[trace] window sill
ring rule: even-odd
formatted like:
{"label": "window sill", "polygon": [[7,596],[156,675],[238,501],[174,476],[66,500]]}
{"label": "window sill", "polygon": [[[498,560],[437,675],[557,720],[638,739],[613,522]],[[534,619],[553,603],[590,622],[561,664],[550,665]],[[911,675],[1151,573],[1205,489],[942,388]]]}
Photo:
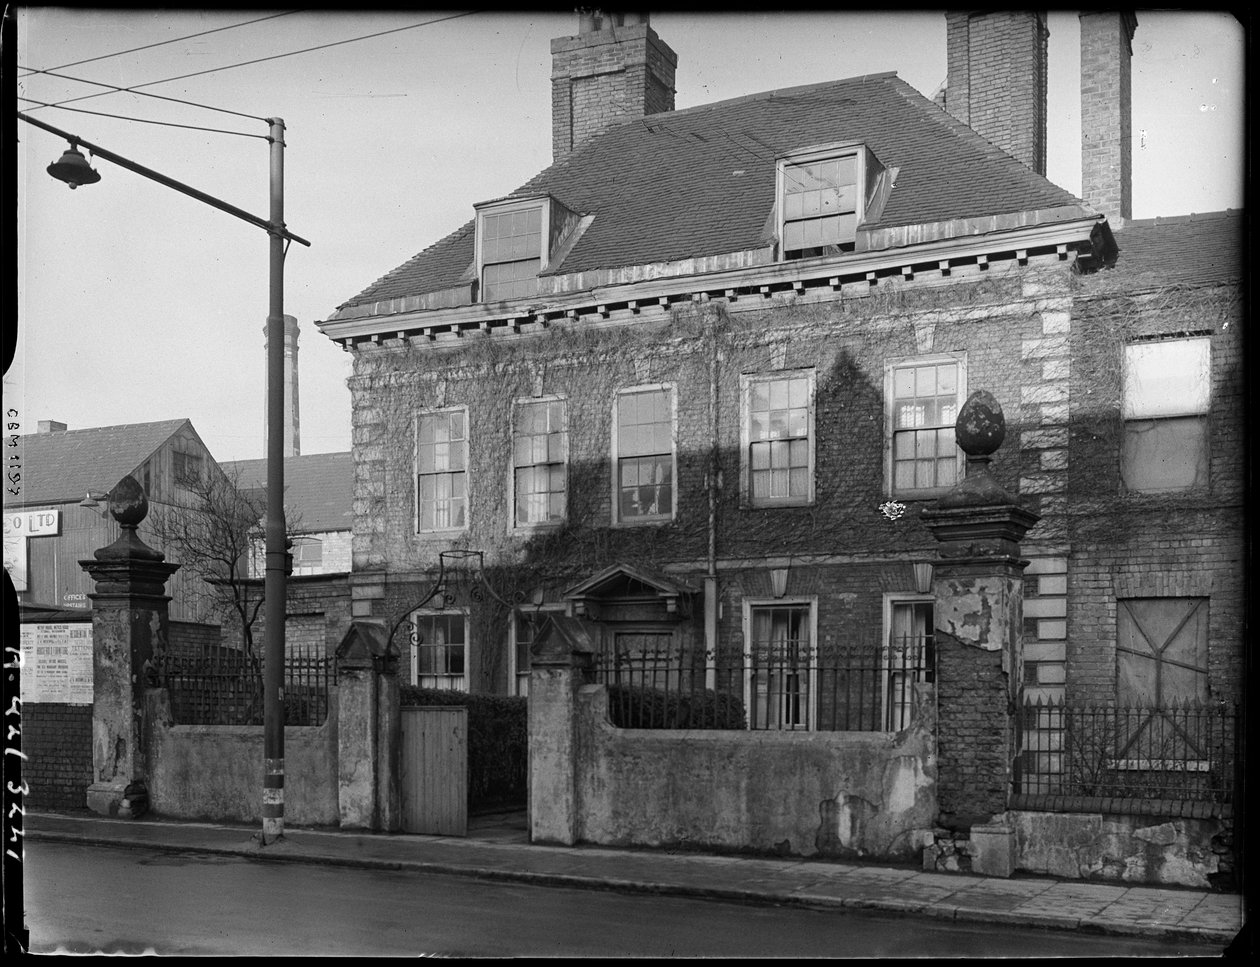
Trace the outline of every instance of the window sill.
{"label": "window sill", "polygon": [[918,502],[939,499],[953,491],[953,486],[923,490],[919,490],[899,493],[895,493],[888,499],[900,502]]}
{"label": "window sill", "polygon": [[611,525],[613,528],[630,528],[665,524],[672,523],[676,518],[671,515],[669,516],[664,516],[637,518],[626,520],[614,520]]}
{"label": "window sill", "polygon": [[509,529],[512,534],[524,536],[539,532],[551,532],[563,529],[568,523],[567,518],[562,520],[540,523],[528,523],[524,524],[514,522]]}
{"label": "window sill", "polygon": [[745,498],[741,501],[740,508],[746,510],[760,510],[782,508],[798,508],[814,506],[815,502],[814,498],[803,498],[759,499]]}

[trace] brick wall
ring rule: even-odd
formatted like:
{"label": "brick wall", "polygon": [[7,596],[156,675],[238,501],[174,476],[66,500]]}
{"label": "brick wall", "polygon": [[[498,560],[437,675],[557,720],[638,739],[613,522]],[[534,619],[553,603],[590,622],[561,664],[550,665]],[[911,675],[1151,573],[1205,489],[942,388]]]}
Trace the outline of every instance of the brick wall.
{"label": "brick wall", "polygon": [[590,138],[615,125],[650,114],[674,110],[674,82],[677,56],[646,24],[621,26],[553,40],[552,103],[553,156],[559,159]]}
{"label": "brick wall", "polygon": [[938,804],[944,823],[988,818],[1005,810],[1013,739],[1011,720],[1006,713],[1007,677],[1001,666],[1001,654],[962,644],[946,635],[937,634],[938,670],[936,687],[938,704]]}
{"label": "brick wall", "polygon": [[[1164,291],[1154,288],[1140,295],[1099,294],[1077,301],[1073,325],[1070,515],[1068,590],[1067,688],[1081,701],[1111,702],[1115,694],[1117,597],[1209,597],[1209,691],[1213,699],[1237,700],[1242,694],[1244,542],[1244,432],[1241,301],[1234,286],[1209,286],[1191,290]],[[1172,493],[1125,492],[1120,475],[1123,428],[1115,366],[1129,337],[1171,335],[1188,331],[1210,334],[1212,383],[1209,428],[1210,465],[1208,486]]]}
{"label": "brick wall", "polygon": [[218,625],[171,621],[168,629],[170,653],[174,656],[183,657],[196,657],[212,653],[222,642],[222,627]]}
{"label": "brick wall", "polygon": [[[349,628],[350,620],[349,582],[346,574],[290,577],[286,583],[287,596],[285,642],[286,653],[315,651],[331,655]],[[265,648],[265,606],[260,611],[252,627],[255,650],[262,654]],[[235,646],[240,642],[239,625],[229,620],[223,624],[223,644]]]}
{"label": "brick wall", "polygon": [[1081,38],[1082,197],[1089,206],[1107,215],[1114,226],[1123,225],[1121,220],[1132,217],[1131,178],[1131,138],[1132,116],[1131,76],[1131,42],[1136,22],[1131,12],[1108,11],[1079,14]]}
{"label": "brick wall", "polygon": [[[357,353],[352,388],[356,447],[355,581],[387,566],[389,578],[355,593],[356,613],[394,620],[422,594],[440,552],[453,544],[482,550],[509,590],[556,601],[564,589],[616,562],[668,572],[702,587],[708,546],[709,499],[706,487],[713,434],[709,375],[717,348],[717,459],[722,482],[715,504],[722,646],[740,649],[743,595],[769,596],[769,567],[791,563],[790,594],[818,596],[819,642],[874,642],[882,633],[882,594],[913,589],[910,560],[935,556],[935,543],[919,521],[928,499],[908,500],[905,516],[890,522],[878,509],[888,494],[884,397],[885,367],[891,359],[946,353],[965,362],[967,390],[986,388],[1000,399],[1011,422],[1007,445],[996,455],[995,471],[1004,485],[1046,516],[1029,537],[1047,547],[1063,528],[1061,494],[1068,470],[1065,349],[1067,265],[1053,262],[1049,273],[970,282],[917,295],[909,289],[883,304],[876,299],[836,301],[793,297],[708,304],[601,330],[517,338],[508,350],[419,350],[413,360],[402,347]],[[804,369],[815,370],[815,502],[804,507],[750,508],[740,496],[740,375]],[[612,402],[618,388],[661,383],[675,387],[678,481],[676,519],[652,526],[619,526],[612,521]],[[514,400],[558,394],[569,399],[569,522],[563,529],[519,531],[511,527],[511,416]],[[465,534],[428,536],[415,533],[414,420],[418,409],[467,405],[470,431],[469,528]],[[474,690],[506,690],[506,610],[497,604],[474,609],[470,676]]]}
{"label": "brick wall", "polygon": [[22,706],[22,739],[24,756],[23,775],[29,789],[26,806],[35,809],[80,809],[86,807],[86,791],[92,780],[92,705],[28,703]]}
{"label": "brick wall", "polygon": [[947,77],[946,110],[986,139],[1043,175],[1046,169],[1047,30],[1043,14],[1032,12],[1000,12],[971,13],[947,13]]}

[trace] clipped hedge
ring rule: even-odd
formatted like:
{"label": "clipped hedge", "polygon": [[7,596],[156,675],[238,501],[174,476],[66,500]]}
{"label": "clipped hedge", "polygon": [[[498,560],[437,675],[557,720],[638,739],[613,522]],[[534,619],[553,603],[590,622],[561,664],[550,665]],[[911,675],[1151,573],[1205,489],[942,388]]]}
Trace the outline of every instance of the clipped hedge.
{"label": "clipped hedge", "polygon": [[740,697],[708,690],[681,693],[639,686],[610,683],[607,687],[609,699],[609,718],[617,728],[743,730],[746,724],[745,706]]}
{"label": "clipped hedge", "polygon": [[404,706],[430,705],[439,706],[461,706],[468,708],[468,800],[470,808],[523,806],[527,799],[527,700],[523,697],[496,696],[402,685],[400,689],[400,703]]}

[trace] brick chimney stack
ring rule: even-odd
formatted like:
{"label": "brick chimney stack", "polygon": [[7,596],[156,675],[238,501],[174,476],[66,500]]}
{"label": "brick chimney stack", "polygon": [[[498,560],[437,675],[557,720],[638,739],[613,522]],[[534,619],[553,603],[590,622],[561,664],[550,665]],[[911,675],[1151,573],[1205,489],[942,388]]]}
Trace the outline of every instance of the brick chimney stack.
{"label": "brick chimney stack", "polygon": [[[296,318],[286,314],[283,318],[284,326],[284,441],[283,445],[285,456],[300,456],[298,373],[298,323]],[[266,418],[264,424],[264,453],[269,433]],[[264,325],[263,329],[265,337],[268,326]]]}
{"label": "brick chimney stack", "polygon": [[1044,177],[1046,171],[1048,30],[1044,12],[1009,11],[947,12],[947,83],[943,106],[952,116]]}
{"label": "brick chimney stack", "polygon": [[647,13],[611,13],[595,10],[579,10],[579,35],[553,39],[552,101],[553,159],[560,160],[585,141],[619,124],[652,114],[674,110],[677,55],[650,27]]}
{"label": "brick chimney stack", "polygon": [[1132,103],[1131,82],[1132,40],[1137,24],[1137,17],[1129,11],[1080,12],[1082,197],[1088,206],[1107,216],[1113,228],[1122,227],[1132,216]]}

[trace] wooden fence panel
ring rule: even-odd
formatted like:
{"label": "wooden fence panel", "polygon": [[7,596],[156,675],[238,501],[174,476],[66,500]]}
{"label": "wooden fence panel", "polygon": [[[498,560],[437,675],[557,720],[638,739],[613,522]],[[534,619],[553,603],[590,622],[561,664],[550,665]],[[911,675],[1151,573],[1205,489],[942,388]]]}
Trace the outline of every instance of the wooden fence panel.
{"label": "wooden fence panel", "polygon": [[403,830],[410,833],[463,836],[467,834],[467,708],[454,706],[427,706],[401,708],[401,790]]}

